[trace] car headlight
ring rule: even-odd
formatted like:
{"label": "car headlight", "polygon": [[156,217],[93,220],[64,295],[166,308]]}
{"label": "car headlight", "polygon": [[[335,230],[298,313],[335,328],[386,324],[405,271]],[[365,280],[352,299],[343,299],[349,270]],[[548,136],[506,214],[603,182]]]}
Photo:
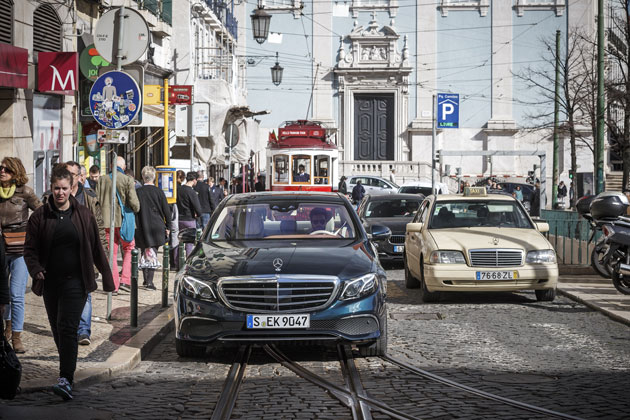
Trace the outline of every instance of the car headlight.
{"label": "car headlight", "polygon": [[347,300],[359,298],[367,295],[371,293],[376,290],[377,282],[376,275],[372,273],[346,282],[342,293],[340,299],[343,300]]}
{"label": "car headlight", "polygon": [[555,251],[551,249],[546,249],[548,250],[544,250],[528,251],[526,259],[526,263],[556,263],[556,256]]}
{"label": "car headlight", "polygon": [[433,251],[430,256],[430,262],[433,264],[465,264],[466,262],[463,253],[459,251]]}
{"label": "car headlight", "polygon": [[180,280],[181,290],[187,295],[196,298],[212,301],[217,301],[216,296],[210,284],[196,279],[187,275],[183,275]]}

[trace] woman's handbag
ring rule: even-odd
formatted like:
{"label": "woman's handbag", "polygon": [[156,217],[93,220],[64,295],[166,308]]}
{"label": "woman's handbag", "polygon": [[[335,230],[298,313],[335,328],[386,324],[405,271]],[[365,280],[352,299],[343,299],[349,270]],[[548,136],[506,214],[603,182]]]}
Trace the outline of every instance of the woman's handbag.
{"label": "woman's handbag", "polygon": [[24,250],[24,246],[26,237],[26,232],[11,232],[3,231],[2,234],[4,238],[5,244],[5,249],[6,253],[11,254],[23,254]]}
{"label": "woman's handbag", "polygon": [[21,379],[22,369],[21,365],[13,349],[9,344],[4,334],[4,326],[2,321],[0,319],[0,328],[1,332],[0,337],[0,379],[0,398],[5,399],[13,399],[19,389]]}

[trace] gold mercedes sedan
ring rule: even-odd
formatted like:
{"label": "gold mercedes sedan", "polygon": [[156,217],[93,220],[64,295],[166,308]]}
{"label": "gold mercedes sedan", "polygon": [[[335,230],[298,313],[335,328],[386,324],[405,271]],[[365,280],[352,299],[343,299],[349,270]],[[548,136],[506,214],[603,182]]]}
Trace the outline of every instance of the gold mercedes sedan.
{"label": "gold mercedes sedan", "polygon": [[521,204],[511,196],[487,194],[484,187],[472,187],[465,190],[463,195],[431,195],[423,202],[412,222],[406,225],[404,260],[406,288],[421,288],[421,297],[424,302],[434,302],[438,300],[442,291],[507,291],[534,290],[538,301],[551,301],[555,299],[558,273],[555,251],[543,234],[549,230],[548,223],[532,221]]}

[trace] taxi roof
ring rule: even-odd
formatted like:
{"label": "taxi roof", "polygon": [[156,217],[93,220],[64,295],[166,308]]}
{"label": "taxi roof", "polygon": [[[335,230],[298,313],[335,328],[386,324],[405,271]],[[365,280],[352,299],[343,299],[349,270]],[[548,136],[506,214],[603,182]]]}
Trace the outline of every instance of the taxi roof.
{"label": "taxi roof", "polygon": [[490,194],[481,196],[473,195],[466,196],[462,194],[441,194],[436,197],[436,201],[440,202],[443,201],[469,201],[473,200],[478,201],[486,201],[491,200],[495,201],[499,200],[504,201],[512,201],[517,200],[513,197],[508,195],[498,194],[494,194]]}

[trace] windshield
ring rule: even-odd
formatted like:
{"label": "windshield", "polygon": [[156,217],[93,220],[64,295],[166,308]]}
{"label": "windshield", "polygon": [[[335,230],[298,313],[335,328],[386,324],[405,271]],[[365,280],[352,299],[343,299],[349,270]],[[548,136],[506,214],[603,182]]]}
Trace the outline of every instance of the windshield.
{"label": "windshield", "polygon": [[421,194],[425,196],[425,197],[431,195],[432,193],[432,189],[431,187],[409,186],[404,186],[399,189],[398,193],[413,194]]}
{"label": "windshield", "polygon": [[211,236],[205,240],[222,241],[284,239],[352,239],[356,237],[356,227],[345,206],[340,203],[324,203],[279,201],[270,203],[258,203],[233,205],[224,207],[212,225],[209,231]]}
{"label": "windshield", "polygon": [[470,227],[498,227],[521,228],[534,228],[520,206],[516,202],[496,200],[481,201],[477,200],[473,201],[458,201],[447,202],[438,202],[434,207],[429,226],[430,229]]}
{"label": "windshield", "polygon": [[373,201],[368,203],[364,214],[365,218],[380,218],[403,217],[411,217],[419,208],[421,201],[420,199],[411,200],[409,199],[392,199],[394,200],[382,201]]}

